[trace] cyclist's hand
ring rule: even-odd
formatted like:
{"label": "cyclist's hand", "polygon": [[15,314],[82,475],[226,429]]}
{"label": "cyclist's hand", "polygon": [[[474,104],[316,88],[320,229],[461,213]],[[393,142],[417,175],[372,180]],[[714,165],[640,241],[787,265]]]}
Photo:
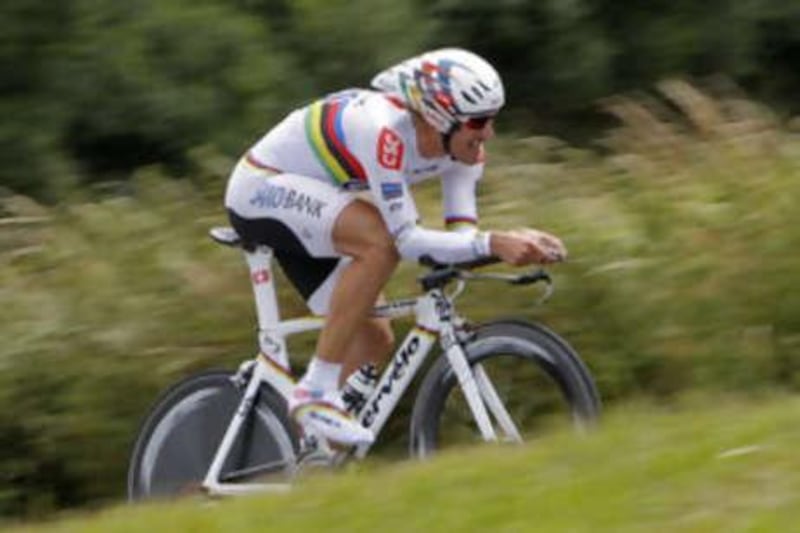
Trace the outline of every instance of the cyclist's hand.
{"label": "cyclist's hand", "polygon": [[549,233],[540,230],[525,228],[517,231],[519,231],[535,241],[540,248],[543,249],[546,255],[545,263],[563,262],[567,257],[567,249],[561,240],[557,237]]}
{"label": "cyclist's hand", "polygon": [[566,249],[560,239],[543,231],[526,228],[512,231],[490,232],[490,246],[492,254],[509,264],[516,266],[521,266],[534,263],[547,264],[563,261],[567,255]]}

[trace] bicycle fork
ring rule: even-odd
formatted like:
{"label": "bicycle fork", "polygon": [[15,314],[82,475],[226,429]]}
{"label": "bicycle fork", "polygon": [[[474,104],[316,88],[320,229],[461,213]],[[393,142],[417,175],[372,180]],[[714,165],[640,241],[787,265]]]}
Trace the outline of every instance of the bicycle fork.
{"label": "bicycle fork", "polygon": [[439,333],[441,345],[452,368],[484,441],[497,441],[498,437],[491,419],[490,414],[494,417],[508,441],[522,443],[522,438],[518,430],[484,368],[480,363],[470,366],[462,344],[459,340],[450,313],[453,305],[444,298],[438,302],[441,324]]}

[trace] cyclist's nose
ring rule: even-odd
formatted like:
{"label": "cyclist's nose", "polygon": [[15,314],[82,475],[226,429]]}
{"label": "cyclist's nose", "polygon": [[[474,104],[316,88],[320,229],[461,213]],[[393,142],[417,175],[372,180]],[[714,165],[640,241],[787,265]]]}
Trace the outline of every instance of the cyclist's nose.
{"label": "cyclist's nose", "polygon": [[481,140],[485,141],[490,139],[495,136],[494,124],[494,120],[490,120],[486,123],[485,127],[480,130],[480,134]]}

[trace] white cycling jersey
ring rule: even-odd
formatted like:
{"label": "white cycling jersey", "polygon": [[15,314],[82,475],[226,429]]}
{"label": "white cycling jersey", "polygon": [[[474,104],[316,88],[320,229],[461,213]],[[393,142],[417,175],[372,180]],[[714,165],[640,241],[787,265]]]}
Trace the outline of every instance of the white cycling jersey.
{"label": "white cycling jersey", "polygon": [[[428,255],[441,262],[461,262],[489,255],[488,233],[477,232],[476,185],[483,172],[483,164],[465,165],[449,157],[425,158],[419,152],[411,114],[397,101],[380,92],[352,89],[330,95],[290,114],[256,143],[247,154],[246,162],[255,167],[280,173],[305,176],[330,184],[335,184],[339,190],[368,190],[394,238],[401,256],[409,260]],[[449,231],[439,231],[418,226],[418,213],[409,189],[409,185],[438,176],[442,181],[444,220]],[[236,187],[229,187],[226,205],[235,211],[251,200],[249,190],[242,188],[243,193],[238,196]]]}

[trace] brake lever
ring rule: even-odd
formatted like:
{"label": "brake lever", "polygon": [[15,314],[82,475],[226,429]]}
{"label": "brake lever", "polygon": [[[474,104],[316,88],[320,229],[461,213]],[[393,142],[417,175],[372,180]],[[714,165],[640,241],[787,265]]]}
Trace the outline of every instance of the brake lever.
{"label": "brake lever", "polygon": [[510,284],[515,285],[525,285],[532,284],[542,281],[545,283],[544,290],[540,298],[537,298],[536,305],[542,305],[551,297],[554,291],[551,277],[549,273],[541,269],[521,275],[514,279],[509,281]]}

